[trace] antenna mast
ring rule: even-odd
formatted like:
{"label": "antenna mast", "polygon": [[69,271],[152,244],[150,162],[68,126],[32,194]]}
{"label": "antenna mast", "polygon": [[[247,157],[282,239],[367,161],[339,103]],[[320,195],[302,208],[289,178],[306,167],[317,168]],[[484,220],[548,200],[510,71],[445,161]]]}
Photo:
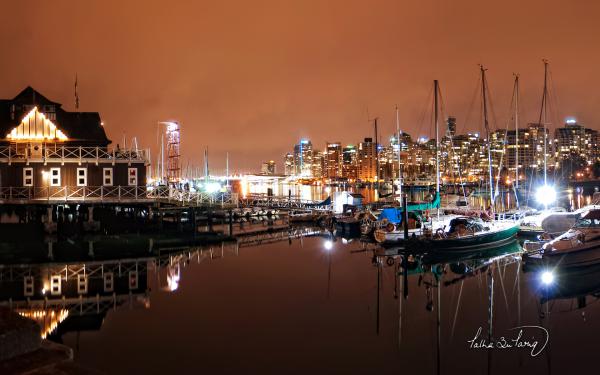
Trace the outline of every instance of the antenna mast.
{"label": "antenna mast", "polygon": [[79,109],[79,104],[78,85],[78,77],[77,72],[75,76],[74,91],[75,101],[75,105],[77,112]]}
{"label": "antenna mast", "polygon": [[396,135],[397,139],[398,155],[398,184],[399,188],[398,188],[400,199],[402,199],[402,182],[401,177],[402,179],[401,168],[401,147],[400,138],[399,117],[399,113],[397,104],[395,108],[396,112]]}

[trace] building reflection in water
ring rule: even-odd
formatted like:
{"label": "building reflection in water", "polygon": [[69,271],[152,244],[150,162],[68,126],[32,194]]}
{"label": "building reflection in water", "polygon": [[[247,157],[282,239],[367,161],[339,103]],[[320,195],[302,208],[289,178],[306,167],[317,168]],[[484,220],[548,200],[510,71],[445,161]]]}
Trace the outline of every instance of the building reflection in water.
{"label": "building reflection in water", "polygon": [[7,306],[22,315],[33,319],[40,324],[43,338],[50,338],[58,341],[65,332],[92,329],[99,329],[108,311],[123,305],[149,307],[147,274],[152,258],[145,257],[140,258],[77,262],[54,262],[31,264],[5,264],[0,267],[0,305]]}
{"label": "building reflection in water", "polygon": [[[122,306],[129,308],[150,308],[150,274],[155,274],[161,291],[176,292],[182,280],[182,270],[192,261],[199,263],[205,260],[214,260],[230,256],[238,256],[240,248],[291,240],[308,236],[319,236],[324,233],[322,228],[301,227],[292,229],[244,236],[237,241],[207,246],[190,246],[185,243],[171,240],[162,242],[146,237],[123,238],[118,247],[110,238],[74,244],[77,250],[68,252],[64,251],[63,244],[48,242],[24,254],[22,259],[0,260],[0,284],[0,306],[6,306],[24,316],[34,320],[41,326],[41,336],[61,343],[64,333],[100,329],[109,311],[117,309]],[[109,255],[100,249],[110,248]]]}

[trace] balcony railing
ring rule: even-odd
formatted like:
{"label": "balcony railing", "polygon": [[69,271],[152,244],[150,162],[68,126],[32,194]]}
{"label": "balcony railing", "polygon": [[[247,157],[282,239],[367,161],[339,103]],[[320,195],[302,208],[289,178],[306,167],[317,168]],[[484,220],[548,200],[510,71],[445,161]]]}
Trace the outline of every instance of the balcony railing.
{"label": "balcony railing", "polygon": [[63,186],[59,187],[0,187],[0,203],[52,202],[56,203],[65,202],[132,202],[136,201],[153,202],[163,202],[185,206],[238,206],[238,196],[234,193],[217,193],[211,194],[199,192],[190,192],[170,187],[158,188],[149,191],[146,186],[87,186],[83,187],[73,186]]}
{"label": "balcony railing", "polygon": [[317,201],[301,199],[297,197],[284,197],[270,196],[263,194],[252,194],[241,198],[237,193],[227,192],[208,193],[204,192],[193,192],[172,187],[156,187],[150,190],[145,186],[61,186],[59,187],[0,187],[0,203],[55,202],[130,202],[134,201],[153,202],[160,202],[192,207],[209,206],[225,208],[242,207],[265,207],[287,209],[305,208],[315,210],[330,210],[333,205]]}
{"label": "balcony railing", "polygon": [[23,161],[41,161],[45,162],[50,161],[54,162],[58,161],[94,162],[98,163],[99,160],[104,160],[150,163],[150,153],[149,149],[141,150],[130,149],[132,150],[118,149],[114,148],[111,150],[101,147],[73,146],[68,146],[52,144],[24,144],[14,143],[9,145],[0,146],[0,159],[8,162]]}
{"label": "balcony railing", "polygon": [[158,200],[184,205],[199,206],[203,205],[218,206],[238,206],[238,196],[236,193],[222,192],[216,193],[194,192],[168,187],[158,187],[148,192],[148,197]]}
{"label": "balcony railing", "polygon": [[0,201],[5,202],[41,202],[46,201],[50,202],[89,201],[112,202],[143,200],[149,200],[146,187],[144,186],[88,186],[84,187],[68,186],[60,187],[0,187]]}

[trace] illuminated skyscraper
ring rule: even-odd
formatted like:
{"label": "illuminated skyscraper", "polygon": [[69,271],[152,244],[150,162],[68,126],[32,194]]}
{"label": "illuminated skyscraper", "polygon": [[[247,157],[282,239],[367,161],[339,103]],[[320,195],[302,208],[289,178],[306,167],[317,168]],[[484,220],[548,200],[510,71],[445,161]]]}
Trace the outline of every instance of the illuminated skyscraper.
{"label": "illuminated skyscraper", "polygon": [[312,157],[311,172],[310,176],[316,178],[320,178],[324,177],[325,165],[325,156],[324,152],[320,151],[314,151]]}
{"label": "illuminated skyscraper", "polygon": [[574,118],[568,118],[564,127],[555,129],[556,149],[556,155],[560,163],[570,158],[575,157],[585,162],[589,165],[593,164],[598,158],[598,131],[592,129],[586,128],[582,125],[578,124]]}
{"label": "illuminated skyscraper", "polygon": [[292,153],[287,153],[284,159],[284,173],[286,176],[290,176],[295,175],[295,171],[294,154]]}
{"label": "illuminated skyscraper", "polygon": [[358,179],[365,181],[374,181],[376,178],[376,144],[372,138],[364,138],[364,141],[359,144],[357,156],[358,174]]}
{"label": "illuminated skyscraper", "polygon": [[262,163],[261,168],[261,174],[264,175],[274,175],[276,172],[276,164],[272,159],[271,161],[265,162]]}
{"label": "illuminated skyscraper", "polygon": [[335,142],[333,143],[327,143],[325,159],[326,170],[325,177],[331,179],[335,179],[342,176],[342,169],[341,165],[342,155],[342,148],[340,142]]}
{"label": "illuminated skyscraper", "polygon": [[343,177],[349,180],[357,180],[357,149],[352,145],[348,145],[343,148],[342,161],[342,177]]}
{"label": "illuminated skyscraper", "polygon": [[302,139],[299,144],[295,145],[294,149],[294,153],[295,175],[307,177],[312,177],[312,166],[313,150],[312,143],[306,139]]}

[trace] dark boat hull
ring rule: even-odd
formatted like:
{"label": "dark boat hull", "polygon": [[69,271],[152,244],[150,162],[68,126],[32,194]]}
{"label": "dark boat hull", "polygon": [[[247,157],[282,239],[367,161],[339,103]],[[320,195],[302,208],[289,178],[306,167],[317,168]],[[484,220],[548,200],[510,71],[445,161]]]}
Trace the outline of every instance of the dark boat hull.
{"label": "dark boat hull", "polygon": [[429,244],[430,249],[434,251],[469,251],[487,248],[495,248],[499,246],[502,246],[514,240],[519,230],[518,226],[514,226],[497,232],[483,234],[481,235],[458,238],[435,240],[431,240]]}
{"label": "dark boat hull", "polygon": [[499,231],[482,234],[475,236],[468,236],[460,238],[432,239],[423,240],[410,238],[406,240],[401,240],[394,244],[385,245],[387,247],[397,247],[414,253],[433,252],[439,253],[450,252],[469,252],[478,250],[493,249],[506,245],[514,240],[518,232],[519,226],[515,225]]}

